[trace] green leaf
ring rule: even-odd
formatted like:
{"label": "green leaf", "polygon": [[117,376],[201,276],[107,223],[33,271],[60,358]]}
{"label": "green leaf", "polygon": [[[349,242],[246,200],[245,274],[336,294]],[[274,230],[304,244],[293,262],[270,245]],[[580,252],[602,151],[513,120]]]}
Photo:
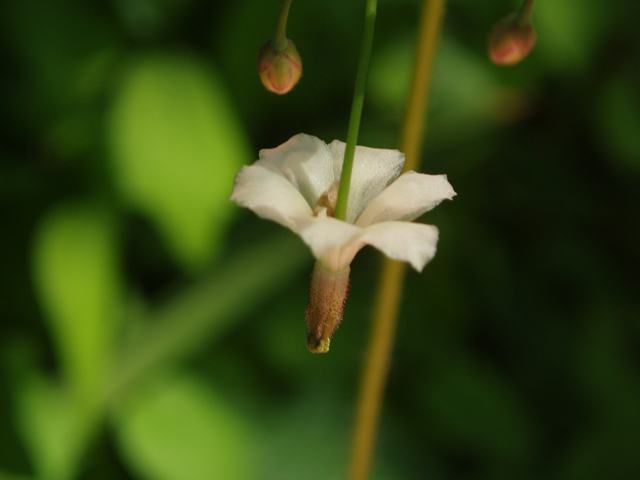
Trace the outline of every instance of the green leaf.
{"label": "green leaf", "polygon": [[34,480],[33,477],[28,476],[24,475],[10,473],[2,470],[0,470],[0,479],[5,480]]}
{"label": "green leaf", "polygon": [[[23,379],[16,392],[16,405],[15,416],[17,429],[21,436],[39,478],[46,480],[65,480],[73,478],[77,472],[79,460],[84,450],[85,431],[74,405],[74,399],[70,397],[69,393],[39,373],[33,372]],[[5,478],[0,472],[0,478]]]}
{"label": "green leaf", "polygon": [[640,170],[640,126],[640,95],[637,90],[636,83],[637,79],[633,73],[621,72],[614,75],[611,80],[604,85],[602,93],[601,108],[596,110],[598,122],[603,133],[603,138],[615,155],[607,156],[626,172],[637,174]]}
{"label": "green leaf", "polygon": [[151,384],[145,382],[120,410],[116,417],[117,438],[123,458],[142,478],[149,480],[207,480],[216,479],[235,480],[255,478],[250,464],[251,438],[249,425],[233,407],[197,378],[182,375],[162,377]]}
{"label": "green leaf", "polygon": [[447,135],[451,143],[459,143],[463,135],[470,135],[465,131],[468,126],[475,129],[486,128],[492,124],[486,120],[497,120],[500,106],[507,101],[507,92],[502,90],[494,67],[484,58],[479,58],[464,46],[452,39],[446,39],[441,42],[434,67],[433,90],[433,98],[438,100],[434,105],[434,124],[443,124],[438,127]]}
{"label": "green leaf", "polygon": [[381,47],[379,52],[372,58],[368,94],[380,108],[399,110],[403,108],[410,85],[413,62],[413,55],[412,38],[404,37],[399,37]]}
{"label": "green leaf", "polygon": [[575,335],[570,365],[575,384],[582,393],[588,409],[589,426],[577,435],[566,453],[563,478],[586,480],[606,478],[636,478],[640,469],[640,458],[637,453],[640,436],[640,383],[638,379],[633,336],[629,334],[628,325],[615,319],[638,317],[612,301],[609,296],[600,294],[592,296],[585,310],[585,317],[582,321],[582,330]]}
{"label": "green leaf", "polygon": [[617,6],[596,0],[557,0],[550,2],[538,2],[532,16],[533,23],[538,35],[538,41],[531,56],[540,55],[550,66],[568,73],[585,70],[603,39],[603,34],[611,23],[612,13]]}
{"label": "green leaf", "polygon": [[[286,402],[271,406],[261,423],[264,429],[258,440],[255,452],[260,470],[253,479],[260,480],[300,479],[307,480],[334,480],[343,479],[348,468],[353,417],[353,408],[348,397],[337,395],[335,389],[310,380],[300,393],[289,397]],[[398,445],[397,436],[390,439],[383,436],[389,432],[386,416],[381,427],[382,432],[370,478],[376,480],[418,478],[409,474],[407,466],[391,463],[388,447],[391,443],[394,447]]]}
{"label": "green leaf", "polygon": [[256,450],[258,463],[261,467],[257,480],[298,479],[315,480],[339,479],[344,475],[347,466],[350,426],[351,419],[349,406],[339,401],[328,392],[314,386],[306,391],[293,403],[288,403],[285,409],[272,409],[266,419],[266,429]]}
{"label": "green leaf", "polygon": [[487,366],[482,367],[477,361],[454,361],[453,358],[425,389],[425,400],[442,431],[439,438],[458,450],[463,451],[467,449],[504,461],[528,461],[534,452],[535,428],[529,413],[514,389]]}
{"label": "green leaf", "polygon": [[228,198],[232,189],[234,177],[241,165],[252,160],[247,139],[239,123],[235,110],[217,73],[196,58],[156,54],[139,58],[129,63],[123,74],[123,80],[116,94],[110,120],[109,136],[115,181],[122,195],[132,207],[149,216],[156,224],[176,257],[185,268],[194,270],[213,258],[220,248],[233,207]]}
{"label": "green leaf", "polygon": [[117,249],[116,231],[111,217],[97,206],[62,204],[47,213],[38,226],[33,247],[33,272],[37,296],[49,325],[66,378],[83,411],[90,414],[98,407],[104,393],[105,377],[110,366],[113,343],[120,306],[121,282]]}
{"label": "green leaf", "polygon": [[21,94],[25,95],[18,104],[20,109],[17,113],[21,117],[26,114],[41,128],[43,118],[48,119],[68,110],[90,104],[101,95],[117,49],[116,29],[88,3],[71,0],[61,0],[53,2],[45,0],[25,0],[18,2],[2,2],[0,9],[0,26],[7,41],[6,59],[16,57],[22,68],[16,74],[22,83]]}
{"label": "green leaf", "polygon": [[[114,381],[109,395],[118,395],[160,364],[193,354],[206,342],[210,342],[234,321],[255,310],[272,295],[307,262],[310,256],[308,250],[298,237],[288,232],[282,232],[274,237],[245,249],[233,256],[211,276],[191,286],[165,303],[149,316],[146,331],[133,335],[134,339],[124,346],[122,354],[114,370]],[[265,321],[262,317],[255,321]]]}
{"label": "green leaf", "polygon": [[114,0],[113,5],[120,15],[122,23],[133,36],[147,40],[151,38],[155,38],[166,35],[167,31],[184,21],[184,16],[189,12],[195,0]]}

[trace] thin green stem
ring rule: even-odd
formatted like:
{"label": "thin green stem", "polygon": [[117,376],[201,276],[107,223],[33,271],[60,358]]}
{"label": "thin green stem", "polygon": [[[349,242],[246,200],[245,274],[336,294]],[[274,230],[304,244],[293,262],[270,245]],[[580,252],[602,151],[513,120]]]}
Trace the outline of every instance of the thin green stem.
{"label": "thin green stem", "polygon": [[271,43],[274,49],[279,52],[285,50],[288,45],[286,34],[286,28],[289,10],[292,0],[283,0],[280,9],[276,26],[276,29],[273,37]]}
{"label": "thin green stem", "polygon": [[[405,264],[385,258],[381,280],[377,293],[373,327],[367,354],[360,389],[356,415],[348,477],[349,480],[366,480],[370,473],[377,435],[379,419],[388,375],[405,275]],[[418,170],[424,134],[424,115],[428,103],[435,53],[444,17],[445,0],[424,0],[420,22],[411,91],[408,99],[400,146],[406,157],[405,170]]]}
{"label": "thin green stem", "polygon": [[361,118],[365,91],[373,43],[375,20],[377,9],[377,0],[367,0],[362,48],[358,68],[353,101],[348,129],[346,146],[334,218],[342,220],[346,219],[347,206],[351,177]]}
{"label": "thin green stem", "polygon": [[523,26],[529,24],[535,2],[535,0],[526,0],[520,12],[519,24]]}

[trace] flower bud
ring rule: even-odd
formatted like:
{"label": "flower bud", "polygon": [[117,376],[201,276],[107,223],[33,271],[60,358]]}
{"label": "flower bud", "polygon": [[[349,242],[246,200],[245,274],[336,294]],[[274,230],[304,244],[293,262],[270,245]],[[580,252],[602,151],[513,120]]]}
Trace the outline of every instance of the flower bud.
{"label": "flower bud", "polygon": [[267,42],[262,48],[259,54],[258,65],[258,69],[261,80],[266,89],[270,91],[281,95],[287,93],[292,90],[299,80],[302,74],[302,62],[294,44],[291,40],[287,39],[287,44],[285,48],[280,51],[274,48],[272,41]]}
{"label": "flower bud", "polygon": [[342,320],[343,311],[349,288],[349,278],[350,266],[337,272],[328,270],[323,266],[319,259],[315,265],[310,286],[309,303],[305,315],[305,321],[307,325],[307,347],[313,353],[326,353],[329,349],[330,340]]}
{"label": "flower bud", "polygon": [[512,13],[496,24],[489,38],[489,56],[491,61],[497,65],[513,65],[518,63],[526,57],[535,45],[536,37],[535,31],[529,22],[524,25],[520,24],[520,15],[517,13]]}

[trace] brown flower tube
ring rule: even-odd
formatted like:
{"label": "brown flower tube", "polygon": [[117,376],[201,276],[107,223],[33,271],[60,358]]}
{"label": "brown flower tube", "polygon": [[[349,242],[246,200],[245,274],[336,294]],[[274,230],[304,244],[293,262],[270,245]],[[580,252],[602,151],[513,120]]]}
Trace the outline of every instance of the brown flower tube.
{"label": "brown flower tube", "polygon": [[316,261],[310,285],[309,303],[305,313],[305,321],[307,325],[307,347],[313,353],[325,353],[329,350],[330,340],[342,320],[344,304],[348,295],[350,266],[338,271],[331,271],[326,269],[320,261]]}

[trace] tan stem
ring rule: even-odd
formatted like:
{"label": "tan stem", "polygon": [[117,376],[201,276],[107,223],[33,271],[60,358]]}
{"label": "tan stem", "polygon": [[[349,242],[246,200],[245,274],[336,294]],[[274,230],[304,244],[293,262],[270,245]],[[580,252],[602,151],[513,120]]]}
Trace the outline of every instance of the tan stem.
{"label": "tan stem", "polygon": [[[359,394],[348,476],[348,480],[366,480],[370,473],[378,430],[378,426],[394,340],[405,273],[405,264],[385,258],[375,309],[372,333],[365,362],[364,372]],[[424,0],[419,29],[418,47],[416,53],[412,83],[401,139],[401,149],[406,155],[404,170],[418,170],[425,124],[424,113],[427,107],[432,76],[432,70],[438,41],[443,20],[446,0]]]}

